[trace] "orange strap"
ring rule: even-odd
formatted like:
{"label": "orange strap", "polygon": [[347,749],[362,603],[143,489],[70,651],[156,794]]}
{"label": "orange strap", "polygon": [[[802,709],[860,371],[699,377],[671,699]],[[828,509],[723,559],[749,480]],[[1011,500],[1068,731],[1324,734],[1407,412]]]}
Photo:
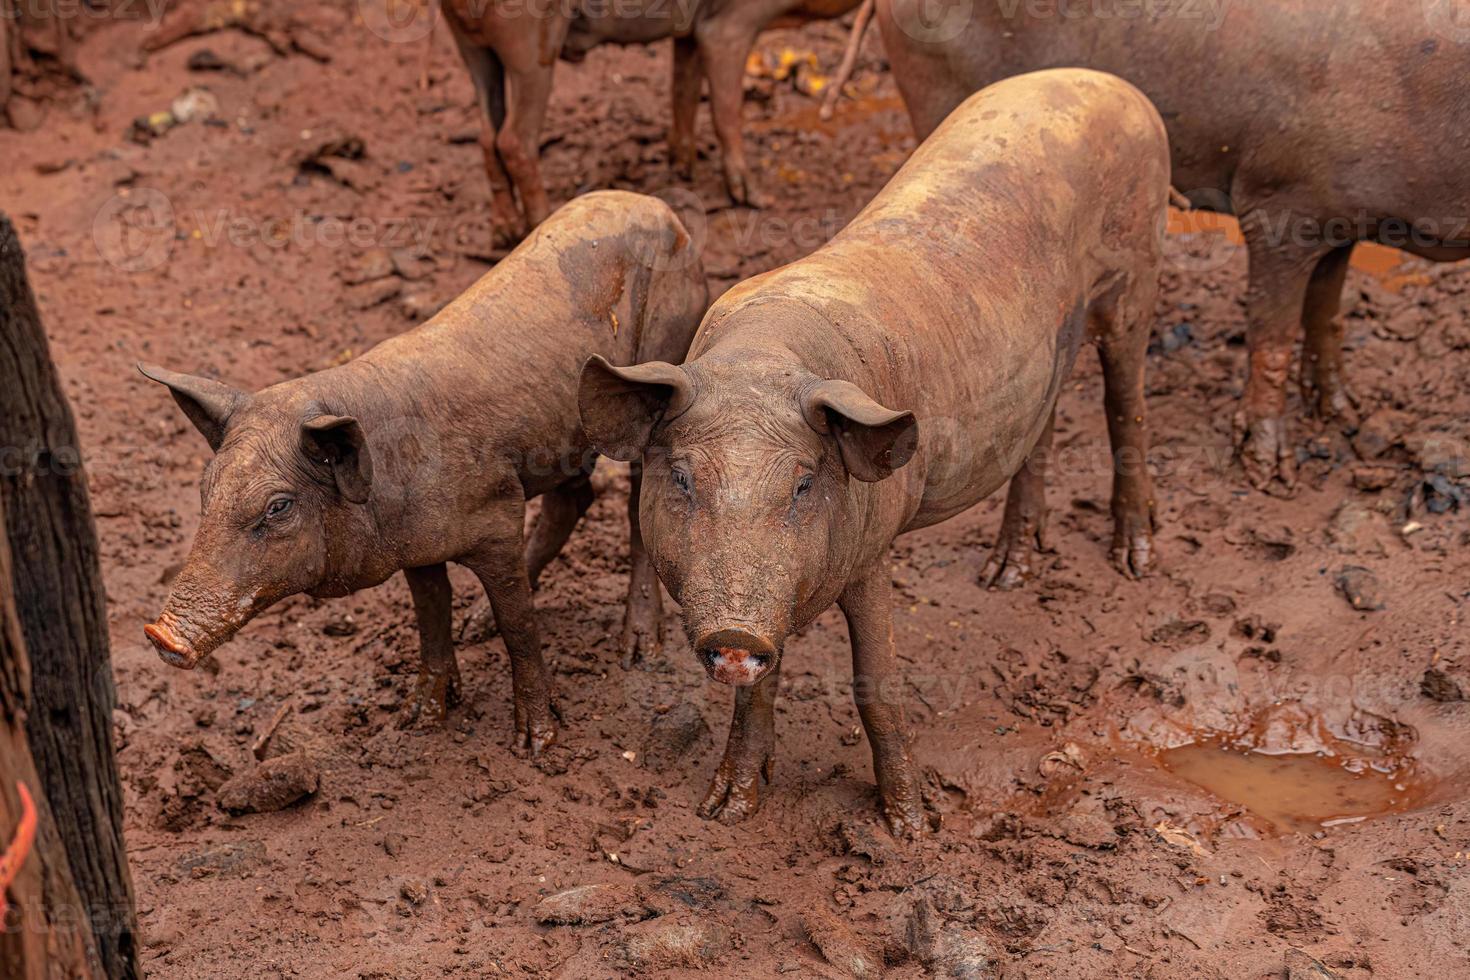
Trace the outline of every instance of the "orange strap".
{"label": "orange strap", "polygon": [[3,919],[7,909],[5,893],[23,865],[33,843],[37,824],[37,813],[31,796],[24,783],[18,782],[17,789],[22,809],[21,818],[12,841],[0,856],[0,928],[3,928]]}

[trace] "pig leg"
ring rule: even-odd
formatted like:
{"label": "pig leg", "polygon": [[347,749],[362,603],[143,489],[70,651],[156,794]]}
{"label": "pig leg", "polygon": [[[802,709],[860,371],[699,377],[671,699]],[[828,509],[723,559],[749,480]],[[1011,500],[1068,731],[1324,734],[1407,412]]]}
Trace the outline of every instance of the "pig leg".
{"label": "pig leg", "polygon": [[745,157],[742,132],[743,84],[746,59],[754,43],[758,28],[736,22],[727,17],[708,22],[697,36],[706,75],[709,81],[711,109],[716,134],[721,146],[724,171],[728,192],[735,203],[758,208],[763,206],[764,198],[756,188]]}
{"label": "pig leg", "polygon": [[545,568],[560,552],[576,525],[594,501],[595,495],[587,474],[543,494],[541,510],[530,533],[525,552],[525,560],[532,589],[538,588],[540,575]]}
{"label": "pig leg", "polygon": [[636,461],[632,466],[628,513],[630,536],[631,571],[622,641],[622,666],[627,669],[642,661],[645,654],[656,654],[661,646],[660,631],[663,614],[660,583],[644,545],[641,533],[639,514],[641,491],[642,467]]}
{"label": "pig leg", "polygon": [[492,218],[495,225],[504,230],[512,241],[518,241],[527,233],[525,222],[512,193],[510,181],[499,155],[496,145],[498,131],[503,126],[506,114],[504,68],[494,51],[463,39],[455,32],[456,42],[474,83],[483,118],[479,141],[491,190]]}
{"label": "pig leg", "polygon": [[1105,401],[1114,472],[1111,509],[1114,522],[1114,536],[1111,553],[1112,564],[1127,578],[1136,579],[1149,575],[1155,565],[1155,499],[1147,459],[1148,444],[1144,372],[1150,320],[1154,309],[1155,288],[1149,288],[1093,311],[1099,353],[1104,373]]}
{"label": "pig leg", "polygon": [[552,88],[554,59],[545,63],[538,60],[528,65],[510,67],[508,73],[510,101],[506,121],[497,134],[496,145],[500,156],[515,185],[529,226],[533,228],[541,223],[550,212],[549,199],[539,165],[539,139]]}
{"label": "pig leg", "polygon": [[524,503],[506,512],[497,533],[482,551],[462,562],[473,570],[487,592],[500,634],[505,644],[512,668],[514,723],[513,747],[517,753],[529,753],[533,758],[554,741],[556,732],[551,705],[549,673],[542,657],[539,633],[521,540]]}
{"label": "pig leg", "polygon": [[897,668],[891,616],[892,602],[891,574],[885,561],[878,561],[852,580],[837,600],[847,620],[853,654],[854,698],[870,743],[881,808],[886,823],[896,837],[916,836],[925,829],[923,806],[909,746],[900,693],[904,681]]}
{"label": "pig leg", "polygon": [[1044,430],[1022,467],[1011,480],[1001,526],[995,547],[980,577],[981,584],[990,589],[1010,590],[1019,586],[1032,575],[1032,552],[1049,552],[1045,537],[1047,511],[1045,499],[1046,466],[1052,441],[1055,411],[1054,407]]}
{"label": "pig leg", "polygon": [[754,813],[760,806],[759,782],[771,783],[774,767],[774,704],[778,692],[780,661],[754,685],[736,687],[734,713],[725,753],[708,793],[697,812],[703,819],[716,819],[725,824],[737,823]]}
{"label": "pig leg", "polygon": [[[1287,242],[1273,242],[1270,227],[1278,224],[1280,216],[1270,216],[1264,221],[1243,221],[1242,228],[1249,252],[1248,320],[1249,376],[1235,425],[1240,457],[1249,482],[1258,490],[1269,492],[1279,486],[1281,492],[1290,492],[1296,484],[1296,459],[1285,424],[1286,393],[1294,342],[1301,323],[1308,283],[1322,253],[1310,247]],[[1251,208],[1241,207],[1241,213],[1250,216]]]}
{"label": "pig leg", "polygon": [[442,725],[449,708],[459,700],[461,682],[451,636],[451,612],[452,592],[445,563],[405,569],[404,573],[410,588],[416,613],[420,638],[420,671],[414,694],[400,721],[400,727],[407,727],[419,721]]}
{"label": "pig leg", "polygon": [[1338,316],[1344,284],[1353,248],[1349,245],[1337,248],[1321,259],[1313,272],[1308,286],[1303,318],[1305,337],[1300,383],[1303,401],[1309,414],[1330,418],[1347,416],[1353,406],[1353,397],[1343,380],[1342,353],[1345,329]]}
{"label": "pig leg", "polygon": [[703,78],[700,50],[693,37],[674,37],[673,42],[674,47],[672,89],[672,121],[670,137],[671,162],[676,174],[684,180],[692,180],[697,154],[695,122]]}

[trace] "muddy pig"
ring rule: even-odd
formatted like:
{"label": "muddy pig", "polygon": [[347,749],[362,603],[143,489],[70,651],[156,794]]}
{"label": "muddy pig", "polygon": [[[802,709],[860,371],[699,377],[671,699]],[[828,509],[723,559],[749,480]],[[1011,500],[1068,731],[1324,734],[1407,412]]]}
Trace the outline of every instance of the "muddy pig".
{"label": "muddy pig", "polygon": [[576,61],[600,43],[634,44],[673,38],[671,158],[683,176],[691,176],[696,155],[694,124],[703,79],[709,80],[712,117],[722,151],[725,178],[730,195],[737,203],[759,205],[761,197],[753,182],[743,148],[741,124],[745,62],[759,32],[768,27],[793,26],[812,20],[838,17],[857,7],[862,0],[627,0],[613,5],[601,0],[571,0],[548,7],[511,0],[444,0],[441,8],[476,87],[484,118],[481,140],[496,222],[516,237],[542,220],[551,209],[539,167],[540,134],[549,99],[557,56]]}
{"label": "muddy pig", "polygon": [[[144,375],[168,386],[180,407],[216,451],[202,478],[202,525],[160,617],[144,631],[165,662],[190,669],[266,607],[294,593],[336,597],[379,584],[401,569],[411,590],[421,639],[421,672],[404,720],[441,719],[458,694],[459,674],[451,639],[451,595],[446,562],[471,568],[486,590],[512,665],[516,747],[536,753],[555,736],[531,588],[594,498],[589,478],[596,460],[577,418],[578,371],[591,353],[617,359],[682,358],[708,301],[704,276],[688,235],[667,204],[626,192],[598,192],[574,199],[442,313],[345,364],[248,394],[212,380],[140,365]],[[641,475],[634,469],[630,510],[632,569],[623,639],[625,656],[657,644],[662,599],[640,537],[637,505]],[[542,496],[541,514],[527,537],[522,535],[526,501]]]}
{"label": "muddy pig", "polygon": [[1470,258],[1470,100],[1465,97],[1470,51],[1460,24],[1470,23],[1470,4],[1457,0],[1408,5],[1358,0],[1170,0],[1133,12],[1066,3],[1046,5],[980,0],[941,10],[921,0],[878,0],[877,17],[898,84],[921,140],[972,91],[1013,74],[1059,65],[1085,66],[1118,74],[1138,86],[1156,104],[1170,131],[1174,183],[1195,206],[1240,215],[1250,266],[1248,305],[1249,377],[1234,427],[1246,475],[1256,489],[1288,492],[1296,482],[1296,448],[1285,423],[1289,372],[1299,331],[1306,335],[1299,384],[1307,411],[1329,417],[1353,414],[1353,400],[1342,380],[1342,326],[1336,317],[1354,242],[1373,239],[1437,261]]}
{"label": "muddy pig", "polygon": [[943,123],[854,221],[810,257],[742,283],[711,306],[683,367],[658,362],[620,368],[594,356],[582,374],[580,402],[584,428],[601,453],[644,462],[641,528],[659,576],[679,602],[693,648],[712,679],[737,685],[729,745],[700,813],[732,822],[757,809],[759,779],[771,776],[775,742],[773,710],[785,641],[836,601],[847,618],[853,651],[854,695],[872,748],[882,813],[896,834],[920,830],[924,819],[902,715],[891,621],[889,547],[895,536],[954,517],[1011,480],[1003,522],[988,574],[998,582],[1020,574],[1045,521],[1044,470],[1056,400],[1085,337],[1097,343],[1104,370],[1108,424],[1115,453],[1113,561],[1128,576],[1144,574],[1153,562],[1151,484],[1143,462],[1146,446],[1143,381],[1169,187],[1168,150],[1161,120],[1142,93],[1115,77],[1082,69],[1020,76],[975,94]]}

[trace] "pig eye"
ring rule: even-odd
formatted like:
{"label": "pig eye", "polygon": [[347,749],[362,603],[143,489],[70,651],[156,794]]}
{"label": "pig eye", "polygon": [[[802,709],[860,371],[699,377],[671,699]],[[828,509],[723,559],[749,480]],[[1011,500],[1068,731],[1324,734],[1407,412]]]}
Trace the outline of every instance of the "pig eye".
{"label": "pig eye", "polygon": [[269,502],[264,515],[268,518],[278,518],[289,512],[294,502],[290,497],[277,497]]}
{"label": "pig eye", "polygon": [[689,474],[683,470],[678,468],[671,469],[671,478],[674,484],[679,491],[687,496],[692,493],[692,489],[691,480]]}
{"label": "pig eye", "polygon": [[805,496],[810,490],[813,484],[813,478],[811,474],[804,474],[798,479],[793,495],[794,499],[799,499]]}

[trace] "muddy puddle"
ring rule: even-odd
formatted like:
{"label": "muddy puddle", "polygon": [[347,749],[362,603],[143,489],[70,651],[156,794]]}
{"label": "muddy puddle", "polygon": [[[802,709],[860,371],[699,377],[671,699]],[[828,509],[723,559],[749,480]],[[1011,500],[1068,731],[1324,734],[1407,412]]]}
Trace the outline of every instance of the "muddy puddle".
{"label": "muddy puddle", "polygon": [[1203,788],[1222,799],[1240,805],[1279,834],[1309,834],[1413,809],[1425,803],[1432,785],[1410,758],[1368,758],[1327,753],[1269,753],[1239,746],[1223,739],[1208,739],[1164,751],[1158,757],[1162,766],[1173,774]]}

